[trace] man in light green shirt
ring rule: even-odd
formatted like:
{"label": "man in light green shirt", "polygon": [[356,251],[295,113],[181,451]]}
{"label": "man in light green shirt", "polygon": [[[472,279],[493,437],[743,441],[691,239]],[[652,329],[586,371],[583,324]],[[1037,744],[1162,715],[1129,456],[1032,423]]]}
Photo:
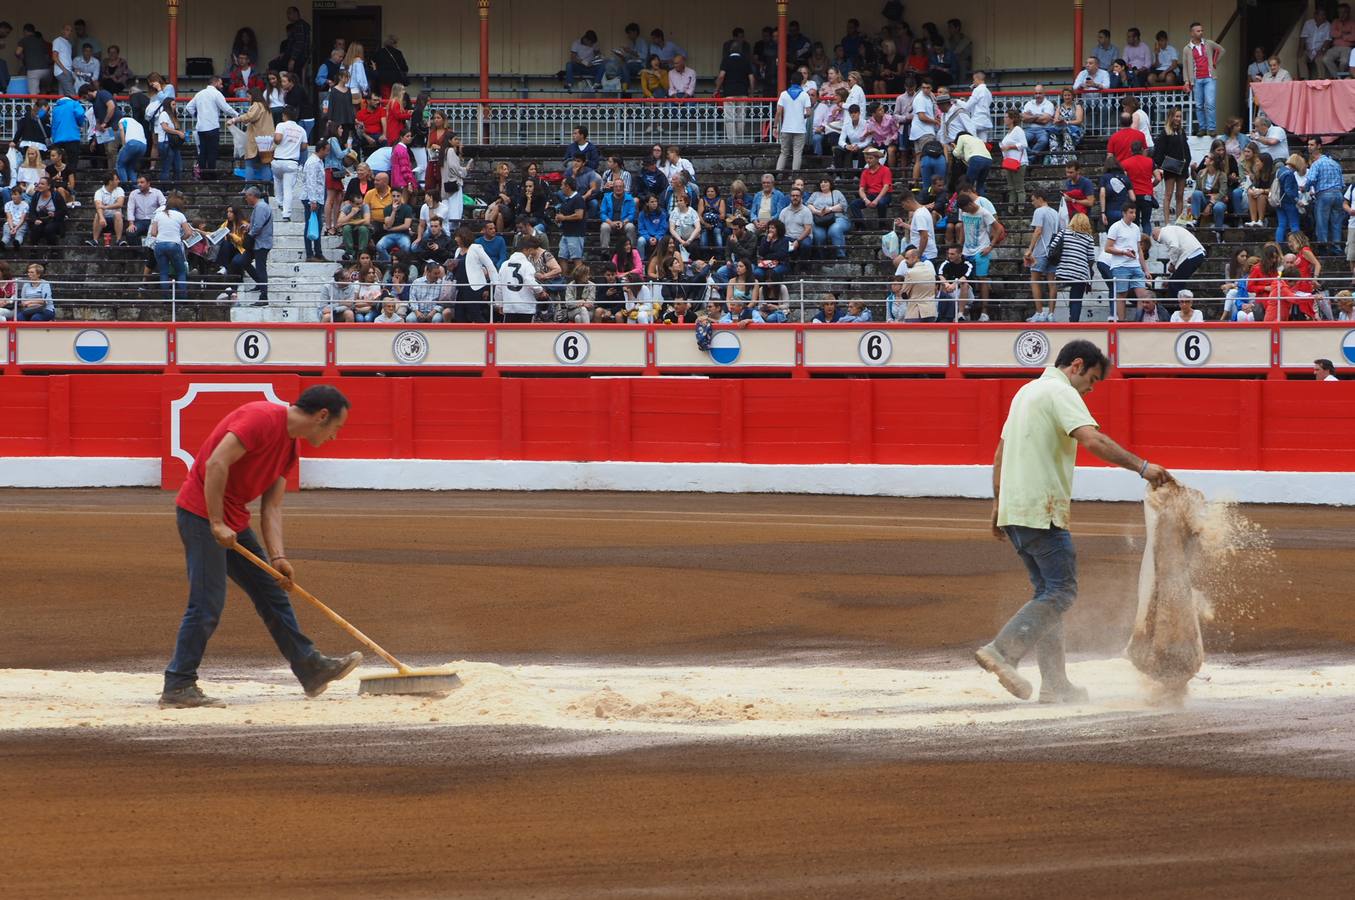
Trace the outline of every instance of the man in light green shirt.
{"label": "man in light green shirt", "polygon": [[1108,463],[1136,472],[1155,487],[1174,480],[1167,470],[1129,452],[1101,432],[1082,399],[1108,371],[1109,363],[1102,351],[1088,340],[1075,340],[1062,347],[1054,366],[1045,370],[1042,377],[1021,387],[1013,399],[994,458],[992,531],[999,540],[1009,540],[1027,568],[1035,596],[1013,616],[993,641],[976,651],[978,665],[996,675],[1003,687],[1023,701],[1032,695],[1032,685],[1016,670],[1022,658],[1034,648],[1041,675],[1040,702],[1086,702],[1087,692],[1069,682],[1065,669],[1062,616],[1076,598],[1076,557],[1068,529],[1075,458],[1079,445]]}

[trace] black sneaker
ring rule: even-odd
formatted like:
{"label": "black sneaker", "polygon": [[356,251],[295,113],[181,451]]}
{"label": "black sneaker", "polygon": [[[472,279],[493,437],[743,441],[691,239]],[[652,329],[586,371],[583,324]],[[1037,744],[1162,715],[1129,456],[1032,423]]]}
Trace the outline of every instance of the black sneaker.
{"label": "black sneaker", "polygon": [[311,673],[301,679],[302,686],[307,697],[314,698],[320,696],[326,689],[330,682],[344,678],[354,670],[363,660],[363,655],[359,652],[355,651],[342,658],[335,658],[317,655]]}
{"label": "black sneaker", "polygon": [[160,709],[174,708],[179,709],[208,707],[219,708],[228,705],[223,701],[206,695],[197,684],[184,687],[164,690],[159,699],[158,704]]}
{"label": "black sneaker", "polygon": [[90,247],[99,247],[100,245],[98,242],[92,239],[86,239],[84,245]]}

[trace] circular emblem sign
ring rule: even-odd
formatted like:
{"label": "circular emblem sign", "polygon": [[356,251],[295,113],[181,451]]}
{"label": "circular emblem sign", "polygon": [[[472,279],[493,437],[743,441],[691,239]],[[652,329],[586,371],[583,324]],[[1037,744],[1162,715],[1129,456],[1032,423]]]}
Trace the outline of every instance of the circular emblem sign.
{"label": "circular emblem sign", "polygon": [[569,331],[558,335],[554,342],[554,353],[556,360],[565,365],[579,365],[585,362],[588,357],[590,348],[587,336],[581,332]]}
{"label": "circular emblem sign", "polygon": [[393,358],[399,363],[405,365],[416,365],[422,363],[428,354],[429,350],[429,343],[427,338],[423,333],[416,331],[401,331],[395,335],[392,345]]}
{"label": "circular emblem sign", "polygon": [[255,364],[265,362],[270,354],[271,347],[269,339],[265,332],[254,330],[240,332],[235,341],[234,350],[237,359],[243,364]]}
{"label": "circular emblem sign", "polygon": [[1182,332],[1175,341],[1175,355],[1179,363],[1184,366],[1200,366],[1207,363],[1212,352],[1212,344],[1206,332],[1190,330]]}
{"label": "circular emblem sign", "polygon": [[1029,367],[1043,366],[1050,357],[1051,347],[1049,339],[1045,333],[1031,330],[1020,333],[1016,339],[1014,346],[1014,354],[1017,361],[1020,365]]}
{"label": "circular emblem sign", "polygon": [[892,340],[886,332],[880,331],[869,331],[862,334],[858,344],[858,353],[863,364],[869,366],[879,366],[887,364],[892,355]]}
{"label": "circular emblem sign", "polygon": [[73,347],[76,358],[82,363],[100,363],[106,360],[110,353],[110,340],[103,331],[95,330],[82,330],[76,336],[73,343]]}

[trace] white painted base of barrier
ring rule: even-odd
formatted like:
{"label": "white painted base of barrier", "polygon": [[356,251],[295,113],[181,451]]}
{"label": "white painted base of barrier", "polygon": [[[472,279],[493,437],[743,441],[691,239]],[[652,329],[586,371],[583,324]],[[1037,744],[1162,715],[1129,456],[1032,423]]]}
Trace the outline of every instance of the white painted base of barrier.
{"label": "white painted base of barrier", "polygon": [[[578,462],[563,461],[304,459],[301,465],[301,487],[314,489],[535,491],[556,490],[648,492],[779,493],[907,497],[991,498],[991,467],[984,466],[830,465],[759,465],[732,463]],[[1212,498],[1262,504],[1355,505],[1355,473],[1177,470],[1176,477]],[[65,457],[0,458],[0,487],[34,488],[159,486],[160,459]],[[1103,468],[1079,468],[1074,485],[1074,499],[1100,501],[1139,501],[1144,495],[1144,482],[1128,471]]]}

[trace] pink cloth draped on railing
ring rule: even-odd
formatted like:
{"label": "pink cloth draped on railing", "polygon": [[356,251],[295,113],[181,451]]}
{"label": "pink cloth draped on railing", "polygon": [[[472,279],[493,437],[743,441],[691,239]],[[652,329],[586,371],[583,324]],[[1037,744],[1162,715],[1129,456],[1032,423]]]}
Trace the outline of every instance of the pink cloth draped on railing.
{"label": "pink cloth draped on railing", "polygon": [[1342,134],[1355,130],[1355,79],[1345,81],[1326,80],[1256,83],[1251,86],[1256,101],[1271,120],[1292,134],[1321,135],[1327,144]]}

